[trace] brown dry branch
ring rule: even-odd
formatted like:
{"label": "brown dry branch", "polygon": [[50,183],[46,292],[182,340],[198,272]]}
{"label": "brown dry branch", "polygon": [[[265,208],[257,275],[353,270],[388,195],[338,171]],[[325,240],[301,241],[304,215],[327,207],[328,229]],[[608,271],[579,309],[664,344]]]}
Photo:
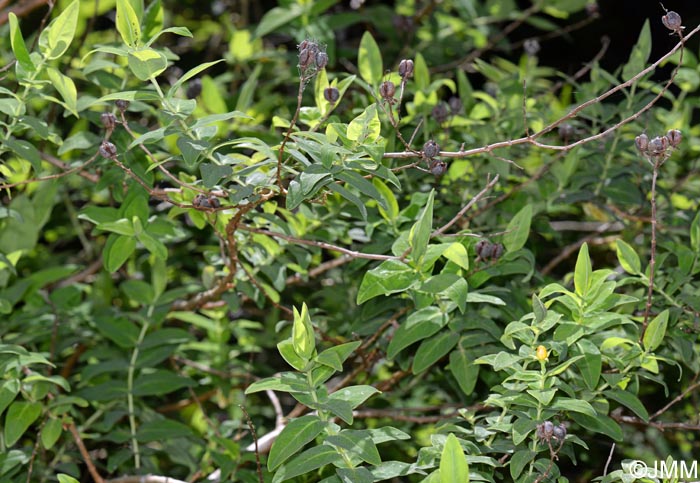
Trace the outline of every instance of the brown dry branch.
{"label": "brown dry branch", "polygon": [[660,409],[650,415],[649,420],[655,419],[664,413],[673,406],[685,398],[689,394],[693,393],[696,389],[700,388],[700,382],[698,380],[700,373],[696,373],[692,379],[690,384],[682,393],[678,395],[672,400]]}
{"label": "brown dry branch", "polygon": [[[84,169],[98,158],[99,153],[96,153],[83,163],[79,165],[61,172],[36,178],[32,178],[12,183],[0,184],[0,190],[8,189],[27,184],[44,181],[57,179],[71,174],[76,172],[80,172],[82,176],[91,181],[91,176],[88,176],[88,173],[82,175]],[[51,164],[60,168],[67,167],[64,163],[48,155],[41,155],[45,160]]]}
{"label": "brown dry branch", "polygon": [[72,435],[79,450],[87,467],[90,474],[95,483],[104,483],[105,480],[103,479],[97,470],[87,449],[84,444],[76,426],[75,423],[71,422],[67,426]]}
{"label": "brown dry branch", "polygon": [[107,480],[106,483],[189,483],[187,482],[170,477],[154,475],[138,475],[134,476],[126,476],[120,477],[113,479]]}
{"label": "brown dry branch", "polygon": [[[559,254],[547,263],[540,272],[543,276],[548,274],[562,262],[568,258],[574,253],[577,252],[584,243],[588,243],[590,245],[607,245],[622,237],[619,235],[611,235],[603,237],[599,236],[601,232],[605,231],[605,229],[587,236],[563,248]],[[611,224],[607,223],[604,226],[606,227]]]}
{"label": "brown dry branch", "polygon": [[[442,151],[437,155],[444,158],[462,158],[480,154],[488,154],[497,149],[529,144],[544,149],[559,151],[568,151],[576,147],[602,138],[626,124],[636,119],[654,105],[666,92],[674,80],[680,66],[680,61],[676,66],[670,78],[655,97],[639,110],[600,133],[583,138],[573,143],[561,145],[552,145],[539,142],[538,139],[555,129],[564,122],[574,118],[582,111],[588,107],[601,102],[621,90],[630,86],[646,75],[655,70],[659,65],[667,60],[677,52],[683,50],[685,42],[700,31],[700,24],[684,37],[668,52],[656,61],[626,81],[613,87],[604,93],[581,104],[572,109],[569,113],[554,121],[539,131],[531,135],[509,140],[497,142],[484,146],[467,150],[461,149],[457,151]],[[404,159],[413,158],[418,155],[408,150],[401,152],[389,152],[384,154],[384,158],[391,159]]]}
{"label": "brown dry branch", "polygon": [[499,180],[499,176],[497,174],[493,179],[488,182],[486,186],[465,205],[452,219],[442,226],[434,231],[431,235],[431,238],[441,235],[449,228],[460,220],[469,209],[488,193]]}

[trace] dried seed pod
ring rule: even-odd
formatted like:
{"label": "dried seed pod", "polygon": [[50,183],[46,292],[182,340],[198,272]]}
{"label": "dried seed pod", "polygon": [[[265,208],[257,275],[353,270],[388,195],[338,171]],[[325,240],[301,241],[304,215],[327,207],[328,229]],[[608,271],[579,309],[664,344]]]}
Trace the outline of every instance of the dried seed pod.
{"label": "dried seed pod", "polygon": [[318,69],[324,69],[328,63],[328,56],[325,52],[321,51],[320,51],[316,53],[315,58],[315,62]]}
{"label": "dried seed pod", "polygon": [[329,87],[325,89],[324,90],[324,97],[329,103],[334,104],[339,100],[339,95],[340,97],[339,91],[337,88],[333,87]]}
{"label": "dried seed pod", "polygon": [[648,150],[651,155],[659,155],[665,152],[669,145],[669,141],[664,135],[663,137],[657,136],[649,141]]}
{"label": "dried seed pod", "polygon": [[682,141],[682,133],[680,130],[676,129],[672,129],[667,132],[666,137],[673,148],[678,147]]}
{"label": "dried seed pod", "polygon": [[558,134],[561,139],[567,140],[572,138],[575,132],[574,128],[571,124],[567,123],[562,123],[558,128]]}
{"label": "dried seed pod", "polygon": [[116,116],[110,112],[105,112],[100,115],[100,120],[105,129],[110,131],[114,130],[117,120]]}
{"label": "dried seed pod", "polygon": [[550,440],[553,434],[554,428],[553,423],[549,421],[545,421],[537,426],[537,433],[538,437],[542,440],[546,440],[546,441]]}
{"label": "dried seed pod", "polygon": [[495,244],[494,243],[493,250],[491,256],[493,260],[497,260],[502,256],[504,252],[504,248],[503,244],[499,243]]}
{"label": "dried seed pod", "polygon": [[529,56],[534,56],[540,51],[541,47],[539,41],[536,39],[526,39],[523,45],[525,53]]}
{"label": "dried seed pod", "polygon": [[450,113],[445,103],[441,102],[435,106],[432,110],[432,115],[435,120],[440,124],[446,122],[450,115]]}
{"label": "dried seed pod", "polygon": [[565,439],[567,433],[566,426],[563,424],[559,424],[559,425],[554,427],[553,430],[553,435],[557,440],[562,441]]}
{"label": "dried seed pod", "polygon": [[456,114],[461,111],[461,110],[463,106],[462,102],[460,98],[455,96],[452,96],[448,101],[448,105],[453,114]]}
{"label": "dried seed pod", "polygon": [[99,154],[104,157],[110,159],[117,157],[117,149],[115,145],[111,142],[107,141],[103,141],[99,148]]}
{"label": "dried seed pod", "polygon": [[665,27],[674,32],[680,32],[684,28],[682,25],[682,19],[680,15],[674,11],[667,11],[666,15],[662,16],[662,22]]}
{"label": "dried seed pod", "polygon": [[126,111],[128,108],[130,104],[130,102],[126,100],[116,100],[115,103],[116,107],[122,112]]}
{"label": "dried seed pod", "polygon": [[643,153],[647,151],[649,144],[649,140],[647,135],[643,133],[644,134],[638,135],[635,139],[635,143],[639,151]]}
{"label": "dried seed pod", "polygon": [[440,150],[440,146],[434,140],[430,140],[424,144],[423,149],[423,156],[429,159],[433,158],[439,154]]}
{"label": "dried seed pod", "polygon": [[394,83],[390,81],[383,81],[379,88],[379,93],[382,98],[387,99],[393,99],[394,93],[395,95],[396,88]]}
{"label": "dried seed pod", "polygon": [[443,161],[439,160],[434,160],[431,162],[430,169],[430,173],[436,176],[441,176],[445,173],[447,168],[447,164]]}
{"label": "dried seed pod", "polygon": [[400,63],[398,68],[398,72],[401,77],[405,80],[409,78],[413,77],[414,68],[414,64],[413,60],[409,59],[403,59]]}
{"label": "dried seed pod", "polygon": [[202,90],[202,82],[200,78],[196,78],[190,82],[186,91],[186,97],[189,99],[193,99],[197,97],[201,94]]}
{"label": "dried seed pod", "polygon": [[300,50],[299,57],[299,67],[302,69],[306,69],[310,64],[313,60],[313,58],[308,48],[307,48]]}
{"label": "dried seed pod", "polygon": [[297,46],[299,52],[301,52],[303,50],[307,49],[310,42],[309,40],[305,39]]}
{"label": "dried seed pod", "polygon": [[208,201],[209,205],[213,208],[219,208],[221,205],[220,201],[216,196],[212,195],[210,195],[208,199]]}
{"label": "dried seed pod", "polygon": [[478,257],[482,260],[486,259],[490,257],[493,251],[493,244],[487,240],[480,240],[475,246],[475,250]]}

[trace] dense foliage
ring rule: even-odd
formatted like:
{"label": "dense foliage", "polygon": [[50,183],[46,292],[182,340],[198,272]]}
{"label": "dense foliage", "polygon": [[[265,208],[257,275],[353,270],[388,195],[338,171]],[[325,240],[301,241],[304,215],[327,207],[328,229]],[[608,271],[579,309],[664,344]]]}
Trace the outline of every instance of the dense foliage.
{"label": "dense foliage", "polygon": [[[223,4],[211,4],[219,18],[136,0],[60,1],[34,29],[12,12],[1,27],[0,148],[0,314],[0,481],[56,481],[209,481],[440,482],[655,481],[636,472],[635,461],[692,461],[700,452],[700,302],[699,129],[691,121],[700,96],[699,60],[687,43],[699,29],[683,27],[679,14],[661,11],[645,23],[627,62],[610,72],[599,65],[607,47],[578,71],[561,73],[539,61],[540,48],[598,20],[597,5],[581,0],[548,0],[519,10],[513,0],[384,3],[284,0],[252,24],[243,10],[226,16]],[[652,42],[668,54],[650,60]],[[667,29],[652,36],[656,23]]]}

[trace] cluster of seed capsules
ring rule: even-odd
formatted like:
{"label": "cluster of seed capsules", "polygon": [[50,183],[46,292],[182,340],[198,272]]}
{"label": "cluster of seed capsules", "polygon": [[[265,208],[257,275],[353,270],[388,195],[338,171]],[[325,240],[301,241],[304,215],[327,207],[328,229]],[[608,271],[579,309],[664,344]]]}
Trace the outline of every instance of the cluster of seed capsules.
{"label": "cluster of seed capsules", "polygon": [[307,80],[309,79],[319,71],[325,68],[328,63],[328,56],[324,49],[326,49],[316,42],[308,39],[303,41],[298,45],[299,57],[299,67],[302,79]]}
{"label": "cluster of seed capsules", "polygon": [[483,239],[475,244],[475,250],[479,260],[485,261],[487,260],[492,261],[496,261],[503,255],[504,251],[504,246],[500,243],[493,243],[487,240]]}
{"label": "cluster of seed capsules", "polygon": [[676,129],[671,129],[663,136],[657,136],[651,139],[645,134],[641,134],[635,138],[635,143],[637,148],[647,159],[652,165],[661,164],[670,156],[670,151],[678,147],[682,141],[682,134],[680,130]]}
{"label": "cluster of seed capsules", "polygon": [[196,208],[203,209],[207,209],[211,208],[215,209],[221,206],[220,200],[213,195],[197,194],[193,200],[192,205]]}
{"label": "cluster of seed capsules", "polygon": [[567,432],[566,426],[563,423],[558,425],[554,425],[551,421],[545,421],[537,426],[537,435],[540,440],[545,442],[550,443],[552,439],[559,441],[560,446],[562,445],[566,436]]}

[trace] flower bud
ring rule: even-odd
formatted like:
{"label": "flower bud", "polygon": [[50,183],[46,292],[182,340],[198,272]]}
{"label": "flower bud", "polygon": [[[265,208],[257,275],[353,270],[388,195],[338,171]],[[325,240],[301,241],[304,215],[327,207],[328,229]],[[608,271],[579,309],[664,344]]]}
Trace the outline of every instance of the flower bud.
{"label": "flower bud", "polygon": [[99,154],[106,158],[111,159],[117,156],[117,149],[115,145],[111,142],[107,141],[103,141],[99,148]]}
{"label": "flower bud", "polygon": [[544,361],[546,360],[548,356],[548,352],[546,348],[542,345],[539,345],[536,350],[536,358],[540,361]]}
{"label": "flower bud", "polygon": [[440,146],[434,140],[430,140],[424,144],[423,149],[423,154],[425,158],[433,158],[439,154],[440,150]]}
{"label": "flower bud", "polygon": [[337,88],[333,87],[329,87],[325,89],[324,90],[324,97],[329,103],[334,104],[339,100],[339,92]]}
{"label": "flower bud", "polygon": [[678,147],[682,141],[682,133],[680,130],[676,129],[672,129],[667,132],[666,137],[673,148]]}
{"label": "flower bud", "polygon": [[393,99],[396,89],[394,83],[390,81],[383,81],[379,88],[379,93],[382,98],[387,99]]}
{"label": "flower bud", "polygon": [[662,22],[665,27],[674,32],[678,32],[683,29],[682,24],[682,19],[680,15],[674,11],[667,11],[666,15],[662,16]]}
{"label": "flower bud", "polygon": [[398,68],[398,72],[401,77],[405,80],[409,78],[413,77],[414,68],[414,64],[413,60],[409,59],[403,59],[400,63]]}
{"label": "flower bud", "polygon": [[105,129],[110,131],[114,130],[117,120],[116,116],[110,112],[105,112],[100,115],[100,120]]}

